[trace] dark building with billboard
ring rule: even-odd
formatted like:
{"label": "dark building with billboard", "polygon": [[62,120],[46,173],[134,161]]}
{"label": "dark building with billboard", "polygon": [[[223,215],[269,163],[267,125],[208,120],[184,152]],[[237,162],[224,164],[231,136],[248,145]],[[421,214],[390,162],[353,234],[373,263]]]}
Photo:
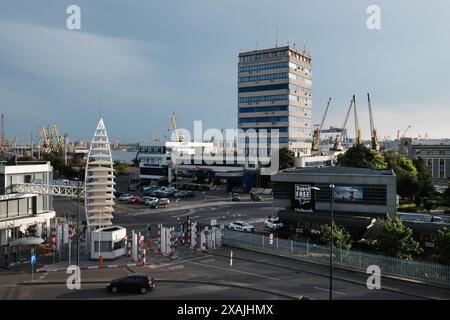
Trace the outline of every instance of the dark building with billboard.
{"label": "dark building with billboard", "polygon": [[331,210],[331,184],[335,185],[334,192],[334,219],[336,224],[342,226],[348,230],[356,240],[362,239],[373,225],[377,217],[384,217],[388,214],[393,217],[396,211],[396,176],[392,170],[377,170],[360,168],[340,167],[325,167],[321,168],[301,168],[284,170],[272,177],[274,193],[274,206],[283,208],[277,213],[284,225],[279,234],[296,239],[317,234],[321,224],[331,224],[330,216]]}

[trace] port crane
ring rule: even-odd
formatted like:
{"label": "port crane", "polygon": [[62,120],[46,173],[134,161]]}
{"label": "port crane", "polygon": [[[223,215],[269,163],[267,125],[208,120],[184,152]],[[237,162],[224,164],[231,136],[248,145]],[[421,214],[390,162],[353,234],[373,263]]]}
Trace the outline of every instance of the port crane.
{"label": "port crane", "polygon": [[51,152],[55,152],[59,153],[63,152],[64,148],[63,139],[61,135],[59,133],[58,126],[55,124],[51,125],[46,126],[48,127],[43,127],[39,128],[39,132],[42,140],[43,147],[43,151],[47,153]]}
{"label": "port crane", "polygon": [[[397,139],[399,142],[400,138],[401,138],[405,137],[407,133],[412,126],[413,125],[408,125],[406,128],[398,130],[397,133]],[[400,132],[403,131],[402,135],[400,135]]]}
{"label": "port crane", "polygon": [[380,148],[378,141],[377,134],[374,124],[372,109],[371,104],[370,95],[371,94],[367,93],[368,102],[369,114],[370,121],[371,141],[371,148],[374,150],[378,151]]}
{"label": "port crane", "polygon": [[177,128],[177,120],[175,112],[174,114],[173,112],[169,120],[169,129],[167,130],[173,129],[171,130],[175,133],[176,141],[179,142],[183,142],[184,140],[184,136],[179,134]]}
{"label": "port crane", "polygon": [[329,109],[330,103],[332,99],[330,98],[329,98],[324,114],[319,127],[314,131],[313,138],[312,151],[319,151],[320,147],[320,138],[321,134],[325,119]]}
{"label": "port crane", "polygon": [[362,144],[361,129],[360,131],[359,122],[357,111],[355,97],[355,95],[354,94],[352,99],[353,101],[354,113],[355,131],[355,145],[359,145]]}
{"label": "port crane", "polygon": [[342,145],[343,136],[346,129],[347,124],[349,117],[354,101],[354,99],[352,99],[345,118],[344,122],[342,126],[341,131],[336,137],[334,145],[332,149],[330,150],[335,151],[341,151],[343,150]]}

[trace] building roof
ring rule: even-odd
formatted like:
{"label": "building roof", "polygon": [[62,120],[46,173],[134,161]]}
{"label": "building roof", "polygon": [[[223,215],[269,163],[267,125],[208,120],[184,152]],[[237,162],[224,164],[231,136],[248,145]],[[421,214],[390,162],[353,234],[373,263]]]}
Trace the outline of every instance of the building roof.
{"label": "building roof", "polygon": [[280,174],[288,174],[311,175],[311,174],[318,175],[352,175],[375,176],[391,176],[395,175],[392,169],[387,169],[389,170],[383,169],[373,169],[350,167],[342,167],[334,166],[336,167],[308,168],[303,168],[287,169],[280,172]]}
{"label": "building roof", "polygon": [[433,146],[442,146],[442,145],[446,146],[450,146],[450,139],[433,139],[429,140],[412,140],[412,144],[414,145]]}

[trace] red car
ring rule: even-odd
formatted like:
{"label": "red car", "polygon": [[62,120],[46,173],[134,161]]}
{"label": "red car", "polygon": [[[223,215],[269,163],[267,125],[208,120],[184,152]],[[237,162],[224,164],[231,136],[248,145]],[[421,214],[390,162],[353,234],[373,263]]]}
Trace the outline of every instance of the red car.
{"label": "red car", "polygon": [[143,201],[142,200],[140,197],[134,196],[128,200],[128,203],[131,204],[139,204]]}

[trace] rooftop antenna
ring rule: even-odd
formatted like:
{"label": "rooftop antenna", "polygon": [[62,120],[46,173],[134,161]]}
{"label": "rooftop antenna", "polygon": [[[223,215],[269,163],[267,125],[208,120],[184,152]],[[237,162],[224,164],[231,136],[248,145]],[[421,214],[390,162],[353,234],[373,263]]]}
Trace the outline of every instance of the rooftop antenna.
{"label": "rooftop antenna", "polygon": [[255,50],[258,50],[258,42],[255,42]]}
{"label": "rooftop antenna", "polygon": [[276,42],[275,46],[277,49],[278,45],[278,39],[279,33],[279,29],[277,26],[276,33]]}

